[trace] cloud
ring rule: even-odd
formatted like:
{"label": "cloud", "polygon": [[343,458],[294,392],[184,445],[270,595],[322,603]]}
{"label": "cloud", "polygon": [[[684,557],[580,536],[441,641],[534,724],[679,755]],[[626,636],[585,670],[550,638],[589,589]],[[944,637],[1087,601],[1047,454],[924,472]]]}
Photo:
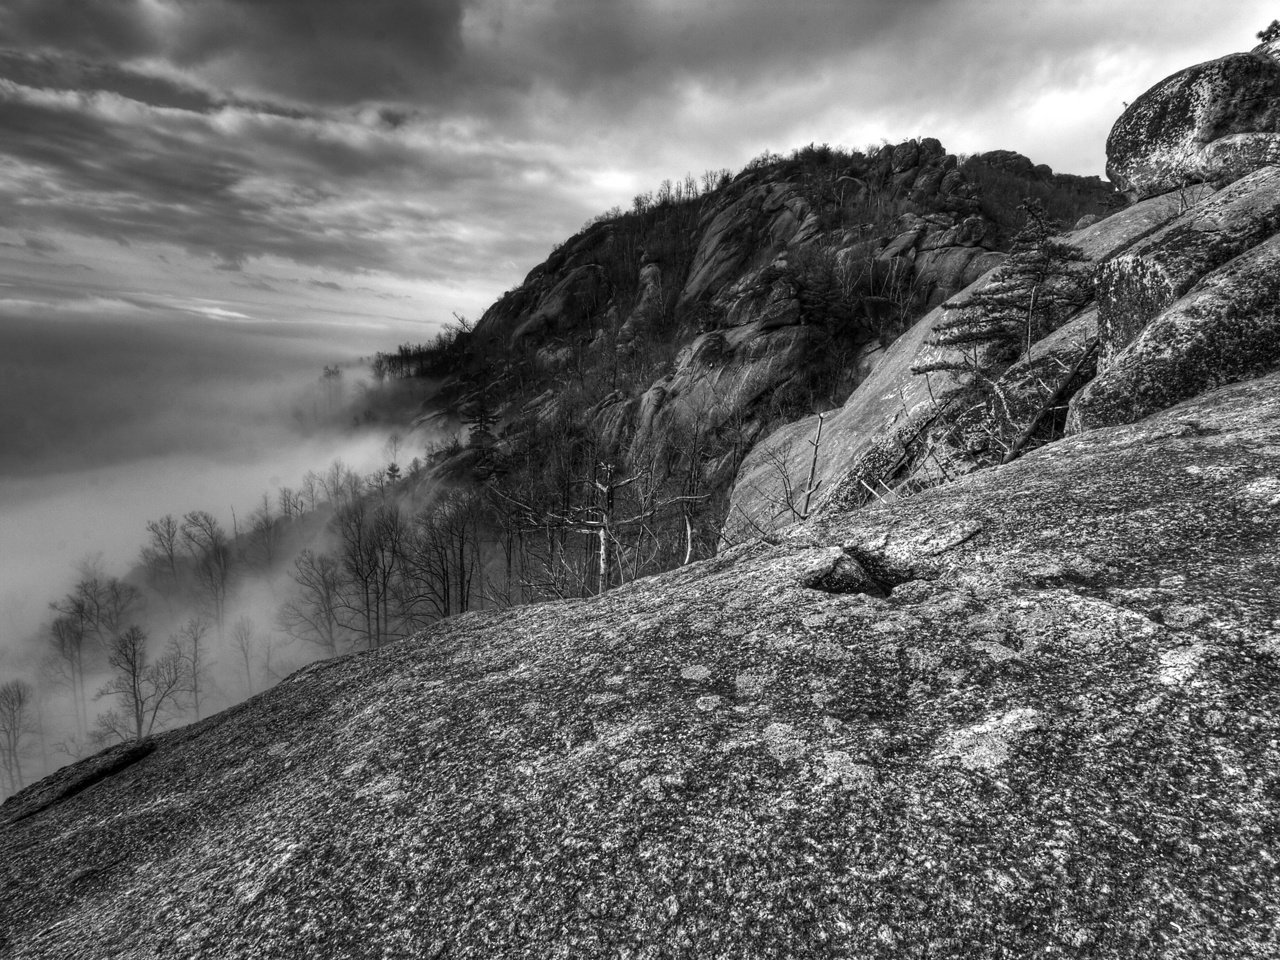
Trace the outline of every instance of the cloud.
{"label": "cloud", "polygon": [[[253,271],[294,263],[346,288],[388,293],[386,277],[466,290],[468,299],[493,298],[589,216],[669,177],[740,165],[762,149],[784,150],[814,140],[859,147],[880,139],[936,134],[951,150],[1017,149],[1060,170],[1100,173],[1106,128],[1129,100],[1174,65],[1248,46],[1267,8],[1254,0],[1193,29],[1202,6],[1189,0],[1119,4],[1090,0],[1029,5],[991,0],[814,0],[786,5],[761,0],[384,0],[342,4],[297,0],[11,0],[0,8],[0,189],[0,224],[56,244],[73,235],[132,245],[137,258],[155,258],[177,247],[231,286]],[[457,304],[440,302],[433,313],[444,318]]]}

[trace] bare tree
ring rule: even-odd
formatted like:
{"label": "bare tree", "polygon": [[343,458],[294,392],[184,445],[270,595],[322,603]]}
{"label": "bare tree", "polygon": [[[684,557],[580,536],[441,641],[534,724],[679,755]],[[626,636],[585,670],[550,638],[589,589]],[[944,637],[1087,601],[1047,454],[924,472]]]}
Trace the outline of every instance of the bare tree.
{"label": "bare tree", "polygon": [[405,524],[395,503],[382,502],[371,508],[368,500],[356,498],[342,505],[336,513],[334,522],[339,541],[341,566],[349,587],[345,594],[345,606],[354,613],[369,649],[376,649],[393,637],[393,614],[400,620],[398,609],[393,611],[394,583],[401,569],[400,561],[405,547]]}
{"label": "bare tree", "polygon": [[321,479],[315,471],[308,471],[304,477],[299,495],[305,503],[307,510],[315,510],[320,498],[322,488]]}
{"label": "bare tree", "polygon": [[99,726],[104,734],[113,735],[122,740],[137,739],[150,735],[162,713],[173,706],[182,687],[184,672],[179,658],[173,653],[152,662],[148,661],[147,634],[139,627],[133,624],[114,638],[110,644],[108,662],[115,673],[102,688],[99,696],[118,696],[123,714],[111,711],[99,717]]}
{"label": "bare tree", "polygon": [[355,501],[363,490],[363,480],[340,459],[335,459],[323,475],[317,478],[320,487],[326,499],[335,507]]}
{"label": "bare tree", "polygon": [[184,516],[181,530],[183,539],[194,563],[196,578],[208,603],[209,610],[220,632],[224,623],[226,600],[230,585],[232,561],[231,556],[231,543],[219,521],[206,511],[191,511]]}
{"label": "bare tree", "polygon": [[0,766],[6,771],[11,793],[16,793],[24,784],[21,762],[25,738],[32,728],[32,712],[34,701],[31,686],[22,680],[13,680],[0,685]]}
{"label": "bare tree", "polygon": [[53,620],[49,628],[49,638],[53,653],[48,662],[50,677],[53,681],[67,686],[72,696],[77,733],[83,736],[87,732],[88,710],[87,694],[85,688],[85,670],[87,627],[83,620],[70,614],[63,614]]}
{"label": "bare tree", "polygon": [[298,594],[283,605],[280,616],[280,625],[290,636],[320,646],[329,657],[335,656],[351,635],[351,630],[343,618],[346,608],[344,596],[345,581],[339,561],[330,555],[304,549],[295,560],[293,578],[298,587]]}
{"label": "bare tree", "polygon": [[147,522],[148,541],[142,552],[142,560],[156,582],[162,582],[167,579],[175,587],[179,580],[179,563],[181,548],[180,525],[173,515],[167,514],[157,520],[152,520]]}
{"label": "bare tree", "polygon": [[291,521],[302,516],[305,498],[304,492],[287,487],[281,487],[278,492],[277,501],[281,516],[286,521]]}
{"label": "bare tree", "polygon": [[256,627],[252,619],[247,616],[240,616],[234,624],[231,636],[231,646],[237,657],[243,665],[245,675],[247,694],[252,697],[254,691],[252,668],[252,661],[256,640]]}
{"label": "bare tree", "polygon": [[249,520],[250,525],[248,536],[249,548],[253,553],[254,559],[266,567],[271,566],[275,559],[278,545],[278,537],[277,518],[273,515],[269,496],[264,493],[259,504],[250,515]]}
{"label": "bare tree", "polygon": [[201,719],[202,714],[201,701],[202,692],[207,688],[207,679],[210,666],[206,640],[210,624],[202,617],[196,616],[188,619],[175,634],[170,636],[170,654],[177,659],[182,668],[182,691],[190,695],[196,719]]}

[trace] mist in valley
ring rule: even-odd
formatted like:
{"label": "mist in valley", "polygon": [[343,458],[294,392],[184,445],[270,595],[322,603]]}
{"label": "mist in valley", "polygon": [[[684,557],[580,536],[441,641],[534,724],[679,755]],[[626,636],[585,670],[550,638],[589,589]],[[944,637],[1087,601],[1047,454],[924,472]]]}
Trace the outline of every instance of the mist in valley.
{"label": "mist in valley", "polygon": [[267,687],[311,660],[337,652],[282,623],[282,609],[297,590],[295,559],[302,550],[329,550],[334,501],[399,460],[405,467],[439,436],[406,428],[414,406],[402,396],[392,404],[372,385],[365,356],[391,347],[404,330],[132,309],[130,303],[81,300],[62,307],[5,302],[0,334],[0,401],[9,414],[0,420],[0,797],[102,747],[205,717]]}

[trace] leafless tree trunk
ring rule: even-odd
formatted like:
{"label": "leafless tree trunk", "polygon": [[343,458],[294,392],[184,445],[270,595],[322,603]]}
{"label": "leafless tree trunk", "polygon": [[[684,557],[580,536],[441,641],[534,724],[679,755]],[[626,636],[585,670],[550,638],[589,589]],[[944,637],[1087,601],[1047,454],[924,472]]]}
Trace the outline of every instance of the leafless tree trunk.
{"label": "leafless tree trunk", "polygon": [[146,633],[134,624],[112,639],[108,661],[115,673],[100,691],[100,696],[117,696],[127,715],[122,719],[113,712],[99,718],[103,728],[123,739],[141,739],[153,732],[160,714],[173,704],[182,686],[184,673],[180,659],[175,654],[169,654],[152,663],[148,658]]}
{"label": "leafless tree trunk", "polygon": [[252,673],[252,655],[255,644],[256,629],[252,619],[246,616],[240,616],[233,627],[231,641],[232,647],[243,665],[246,681],[247,695],[252,696],[254,692],[254,687]]}
{"label": "leafless tree trunk", "polygon": [[13,680],[0,685],[0,764],[7,773],[11,793],[16,793],[24,784],[21,762],[24,737],[31,731],[33,700],[32,689],[24,680]]}
{"label": "leafless tree trunk", "polygon": [[209,667],[205,640],[209,629],[208,623],[201,617],[197,616],[188,619],[176,634],[170,637],[171,653],[176,656],[183,669],[185,691],[192,697],[192,706],[197,720],[202,719],[201,694]]}

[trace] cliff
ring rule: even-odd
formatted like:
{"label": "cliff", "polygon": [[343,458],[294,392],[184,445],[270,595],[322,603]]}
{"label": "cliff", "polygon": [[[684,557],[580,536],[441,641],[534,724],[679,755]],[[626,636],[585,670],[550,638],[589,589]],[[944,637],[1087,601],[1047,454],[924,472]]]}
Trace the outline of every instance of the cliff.
{"label": "cliff", "polygon": [[616,211],[569,240],[487,311],[462,345],[461,373],[443,395],[465,414],[481,398],[505,433],[499,454],[528,444],[534,425],[567,415],[592,434],[592,443],[620,462],[637,463],[663,450],[689,450],[692,433],[700,439],[682,467],[714,490],[727,489],[745,452],[763,435],[792,419],[843,401],[874,367],[888,344],[920,316],[999,264],[1015,229],[1018,203],[1028,194],[1040,197],[1061,217],[1097,216],[1116,198],[1098,179],[1061,175],[1007,150],[958,159],[933,138],[885,146],[871,156],[810,145],[787,158],[766,156],[702,193],[694,186],[640,198],[630,213]]}
{"label": "cliff", "polygon": [[[1276,132],[1238,133],[1271,121],[1259,110],[1258,84],[1280,83],[1280,65],[1264,47],[1176,73],[1139,98],[1116,123],[1108,143],[1108,169],[1138,202],[1111,216],[1058,237],[1082,255],[1083,296],[1014,362],[988,372],[989,383],[982,392],[946,368],[922,376],[921,368],[946,367],[964,352],[938,342],[954,306],[934,309],[889,348],[874,373],[838,409],[823,416],[820,457],[812,470],[818,417],[801,418],[773,432],[751,451],[737,475],[724,530],[730,541],[773,531],[798,519],[790,489],[804,477],[812,510],[841,509],[907,495],[1019,455],[1016,443],[1038,445],[1087,428],[1131,422],[1216,386],[1265,373],[1280,364],[1280,320],[1277,316],[1276,235],[1280,222],[1275,190],[1280,172],[1264,149],[1250,158],[1232,146],[1230,162],[1215,166],[1206,161],[1247,136],[1250,143],[1269,144]],[[952,305],[969,300],[1003,275],[999,267],[953,298]]]}

